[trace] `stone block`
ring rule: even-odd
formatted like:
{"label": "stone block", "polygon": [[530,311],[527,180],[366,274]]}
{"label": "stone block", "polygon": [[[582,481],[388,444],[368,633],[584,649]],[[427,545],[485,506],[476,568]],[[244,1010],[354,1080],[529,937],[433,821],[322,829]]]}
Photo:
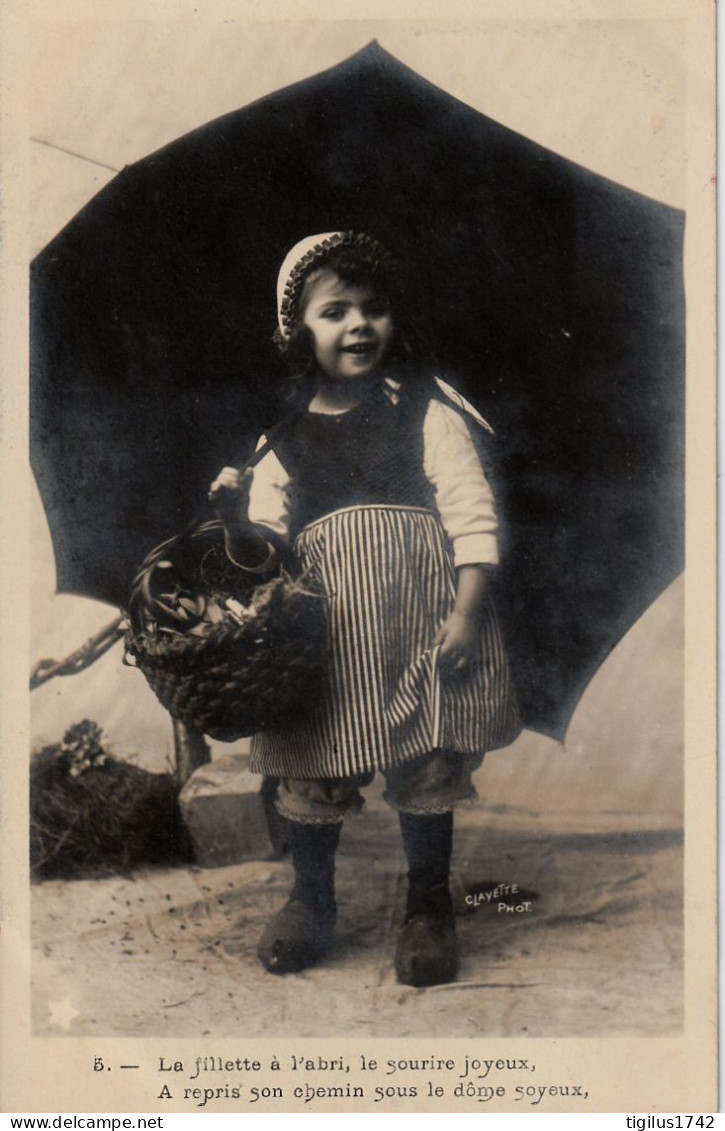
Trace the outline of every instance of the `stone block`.
{"label": "stone block", "polygon": [[223,756],[197,768],[186,782],[179,796],[181,815],[190,835],[196,861],[202,867],[219,867],[250,860],[270,859],[279,854],[279,844],[272,846],[267,813],[269,806],[260,792],[263,779],[249,770],[249,755],[232,754]]}

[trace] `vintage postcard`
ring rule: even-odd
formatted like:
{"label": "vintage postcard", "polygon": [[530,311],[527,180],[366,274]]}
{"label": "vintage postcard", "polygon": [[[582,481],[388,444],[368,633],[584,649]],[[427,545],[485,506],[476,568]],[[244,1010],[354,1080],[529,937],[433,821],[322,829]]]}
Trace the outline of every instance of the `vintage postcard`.
{"label": "vintage postcard", "polygon": [[717,1100],[715,628],[715,29],[710,5],[675,0],[420,4],[348,0],[334,11],[315,3],[155,0],[142,4],[35,0],[4,12],[2,249],[3,757],[2,1110],[15,1113],[714,1113]]}

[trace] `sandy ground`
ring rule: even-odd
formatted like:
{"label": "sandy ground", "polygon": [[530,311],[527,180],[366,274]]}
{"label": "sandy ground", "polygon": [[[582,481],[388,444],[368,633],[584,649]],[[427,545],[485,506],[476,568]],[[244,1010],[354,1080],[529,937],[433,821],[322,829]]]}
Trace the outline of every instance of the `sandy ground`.
{"label": "sandy ground", "polygon": [[[395,815],[382,803],[377,782],[370,788],[365,812],[345,825],[338,860],[339,919],[336,945],[324,964],[300,975],[272,977],[259,966],[254,948],[266,919],[284,900],[291,880],[289,863],[269,858],[217,869],[190,867],[99,879],[33,885],[33,1023],[36,1034],[120,1036],[278,1035],[463,1036],[471,1034],[555,1036],[662,1035],[678,1031],[682,1020],[682,582],[677,582],[653,605],[603,665],[578,706],[564,746],[526,731],[511,748],[488,756],[476,779],[482,803],[457,817],[454,868],[462,970],[454,985],[417,990],[397,985],[393,969],[395,939],[404,903],[404,867]],[[87,716],[98,720],[113,751],[153,771],[168,769],[174,754],[170,722],[137,672],[124,667],[118,647],[81,675],[55,680],[32,693],[34,743],[58,741],[69,724]],[[50,567],[46,563],[45,600],[37,602],[33,657],[64,655],[111,618],[113,609],[77,597],[53,597]],[[465,901],[499,883],[518,884],[532,909],[513,913]],[[37,562],[49,561],[39,526]]]}
{"label": "sandy ground", "polygon": [[[396,983],[392,962],[404,897],[404,871],[395,818],[376,795],[344,831],[337,868],[340,914],[336,946],[323,964],[300,975],[271,976],[258,964],[254,948],[267,917],[284,900],[290,879],[286,862],[258,861],[217,869],[184,868],[95,881],[47,882],[34,888],[34,1026],[36,1034],[168,1036],[324,1036],[350,1034],[373,1036],[580,1036],[661,1035],[677,1031],[682,1021],[681,834],[671,827],[639,832],[556,833],[545,817],[535,819],[516,810],[487,816],[486,810],[470,810],[458,818],[454,872],[461,969],[457,984],[422,989],[404,987]],[[497,904],[472,907],[465,898],[491,890],[496,883],[518,884],[521,911],[498,910]]]}

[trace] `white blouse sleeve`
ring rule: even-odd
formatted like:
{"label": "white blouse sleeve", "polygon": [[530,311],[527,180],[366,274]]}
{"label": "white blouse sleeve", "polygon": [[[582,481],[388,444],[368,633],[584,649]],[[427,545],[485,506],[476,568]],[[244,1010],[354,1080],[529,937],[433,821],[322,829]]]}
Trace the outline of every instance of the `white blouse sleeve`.
{"label": "white blouse sleeve", "polygon": [[[248,517],[250,522],[265,526],[285,542],[289,543],[290,521],[290,508],[289,489],[291,480],[274,451],[270,449],[253,469],[249,492]],[[256,446],[258,451],[267,441],[263,435]]]}
{"label": "white blouse sleeve", "polygon": [[468,564],[497,564],[499,560],[497,535],[498,525],[494,498],[465,420],[459,412],[434,399],[429,404],[423,427],[424,449],[424,471],[434,490],[436,504],[444,529],[453,546],[454,563],[456,567]]}

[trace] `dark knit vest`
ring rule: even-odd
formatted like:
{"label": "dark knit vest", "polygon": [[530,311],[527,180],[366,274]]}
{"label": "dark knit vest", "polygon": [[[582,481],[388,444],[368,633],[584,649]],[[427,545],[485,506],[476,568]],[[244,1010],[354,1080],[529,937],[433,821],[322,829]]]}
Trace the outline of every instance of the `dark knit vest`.
{"label": "dark knit vest", "polygon": [[429,401],[424,397],[406,395],[403,391],[395,404],[381,388],[375,387],[358,407],[338,415],[302,412],[273,444],[275,452],[290,477],[292,534],[325,515],[341,508],[373,504],[431,508],[433,504],[432,490],[423,472],[423,422]]}

